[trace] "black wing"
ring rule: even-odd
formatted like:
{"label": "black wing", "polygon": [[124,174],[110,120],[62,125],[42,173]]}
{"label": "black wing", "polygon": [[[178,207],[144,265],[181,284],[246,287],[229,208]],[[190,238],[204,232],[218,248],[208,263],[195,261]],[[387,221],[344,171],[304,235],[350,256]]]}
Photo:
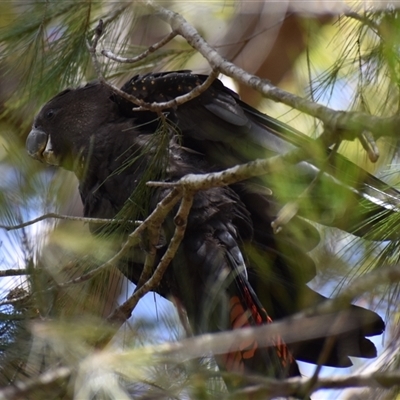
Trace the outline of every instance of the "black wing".
{"label": "black wing", "polygon": [[[398,193],[342,157],[336,155],[314,189],[300,205],[300,213],[277,236],[272,232],[271,223],[281,205],[298,197],[318,173],[318,164],[324,161],[329,151],[322,149],[320,161],[288,165],[281,174],[254,179],[224,188],[216,188],[196,194],[182,245],[158,290],[163,296],[175,296],[184,306],[196,332],[212,331],[264,323],[290,315],[305,307],[322,301],[323,297],[305,286],[316,274],[314,262],[306,253],[319,242],[319,232],[305,218],[380,240],[397,237],[398,230],[370,233],[371,229],[387,215],[397,213]],[[217,80],[205,93],[187,103],[167,111],[167,135],[159,135],[160,121],[154,112],[133,110],[134,106],[98,83],[62,93],[44,106],[35,120],[33,129],[27,140],[28,151],[36,158],[73,169],[78,177],[85,216],[110,218],[119,214],[128,220],[145,216],[164,195],[165,191],[147,189],[144,181],[150,179],[149,171],[157,171],[152,179],[176,180],[188,173],[203,173],[218,170],[254,159],[274,155],[314,143],[311,139],[259,112],[239,100],[238,96]],[[316,363],[325,341],[323,338],[285,345],[278,340],[266,350],[253,343],[244,344],[240,351],[233,351],[219,360],[225,369],[239,370],[243,368],[280,377],[299,374],[293,356]],[[374,357],[376,348],[364,337],[381,333],[385,327],[379,316],[371,311],[350,305],[340,315],[360,322],[359,326],[337,337],[325,364],[339,366],[352,364],[348,356]],[[135,76],[123,86],[123,90],[149,102],[170,100],[205,81],[205,77],[185,71]],[[142,258],[130,254],[123,271],[133,282],[137,282],[142,268]],[[168,218],[163,227],[168,240],[171,236],[175,224]],[[165,248],[161,242],[158,257],[163,255]],[[112,232],[102,227],[97,232]],[[122,228],[130,232],[132,226]]]}

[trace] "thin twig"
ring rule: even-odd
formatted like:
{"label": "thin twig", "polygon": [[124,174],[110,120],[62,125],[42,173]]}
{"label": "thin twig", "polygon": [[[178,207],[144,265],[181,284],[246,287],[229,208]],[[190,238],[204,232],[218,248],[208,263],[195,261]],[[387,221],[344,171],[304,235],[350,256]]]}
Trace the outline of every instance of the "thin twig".
{"label": "thin twig", "polygon": [[112,60],[116,61],[120,63],[135,63],[145,58],[150,54],[154,52],[160,48],[164,46],[174,38],[177,36],[177,32],[173,31],[168,34],[168,35],[158,42],[152,45],[142,53],[134,57],[128,58],[122,57],[114,54],[111,50],[103,49],[100,53]]}
{"label": "thin twig", "polygon": [[137,105],[138,107],[132,109],[138,112],[148,110],[158,113],[165,109],[172,108],[176,107],[182,104],[195,98],[208,89],[219,74],[217,70],[213,70],[206,79],[201,85],[197,86],[187,93],[183,95],[176,97],[170,101],[157,103],[158,102],[149,103],[142,100],[136,97],[121,90],[115,86],[106,81],[105,79],[98,75],[98,77],[102,84],[123,98]]}
{"label": "thin twig", "polygon": [[157,254],[157,246],[159,243],[161,234],[162,226],[163,221],[158,220],[149,224],[147,229],[146,236],[145,251],[146,255],[145,260],[143,267],[142,272],[136,286],[135,291],[137,291],[151,276],[154,266]]}
{"label": "thin twig", "polygon": [[105,224],[116,223],[114,224],[130,223],[135,225],[139,225],[144,221],[136,221],[117,219],[92,218],[71,216],[54,213],[46,213],[34,219],[15,225],[4,225],[0,224],[0,229],[4,229],[8,231],[19,229],[26,227],[47,219],[56,219],[74,221],[78,221],[93,224]]}
{"label": "thin twig", "polygon": [[7,269],[5,270],[0,270],[0,277],[18,276],[23,275],[29,275],[33,272],[26,270],[28,269]]}
{"label": "thin twig", "polygon": [[189,191],[185,189],[179,209],[174,219],[175,227],[175,231],[173,236],[165,253],[160,261],[160,265],[162,269],[167,266],[171,263],[182,240],[186,229],[188,216],[193,203],[194,192]]}
{"label": "thin twig", "polygon": [[[95,30],[95,36],[91,44],[87,40],[86,44],[91,56],[92,62],[99,81],[105,86],[123,98],[138,106],[138,107],[132,109],[138,112],[145,110],[149,110],[158,113],[166,109],[176,107],[198,96],[209,88],[213,82],[217,77],[219,73],[217,69],[213,69],[205,81],[201,85],[197,86],[187,93],[177,97],[169,101],[157,103],[158,102],[149,103],[123,91],[108,82],[104,77],[101,71],[101,66],[97,56],[97,45],[99,37],[100,37],[98,33],[99,30]],[[102,26],[100,21],[98,26]]]}
{"label": "thin twig", "polygon": [[145,105],[133,110],[137,111],[152,110],[150,111],[158,112],[170,108],[174,108],[187,102],[195,98],[207,90],[212,84],[219,74],[218,70],[214,69],[211,72],[203,83],[195,87],[190,91],[184,95],[178,96],[171,100],[170,101],[162,102],[145,103]]}

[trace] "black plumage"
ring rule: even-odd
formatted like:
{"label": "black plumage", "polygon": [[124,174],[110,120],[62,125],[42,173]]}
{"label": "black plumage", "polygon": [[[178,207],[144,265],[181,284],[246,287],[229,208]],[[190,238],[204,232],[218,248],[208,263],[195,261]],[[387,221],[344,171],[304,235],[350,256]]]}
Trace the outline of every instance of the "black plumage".
{"label": "black plumage", "polygon": [[[320,155],[311,161],[286,166],[284,171],[233,185],[199,192],[195,196],[184,239],[158,291],[165,297],[174,296],[185,308],[195,333],[218,331],[265,323],[283,318],[324,299],[305,285],[316,275],[314,262],[307,254],[319,241],[318,231],[307,219],[376,240],[390,239],[398,236],[397,230],[372,230],[397,209],[399,193],[341,156],[329,157],[329,164],[324,165],[330,149],[320,149]],[[65,90],[49,101],[37,115],[27,141],[28,153],[39,160],[73,170],[79,179],[79,188],[86,217],[137,219],[145,217],[166,194],[168,190],[145,187],[146,180],[175,181],[187,174],[217,171],[257,158],[269,157],[296,148],[314,146],[315,141],[261,113],[242,102],[235,93],[216,80],[209,89],[191,101],[163,112],[163,119],[153,112],[134,110],[135,106],[97,82],[75,89]],[[256,342],[244,344],[242,350],[218,358],[221,367],[230,370],[247,370],[279,377],[299,375],[294,358],[316,363],[325,343],[325,338],[286,344],[276,341],[267,349],[260,349]],[[333,366],[351,366],[349,356],[374,357],[377,349],[366,337],[382,333],[384,325],[380,317],[371,311],[350,304],[343,316],[343,323],[357,321],[357,327],[337,336],[325,364]],[[133,76],[121,89],[149,103],[170,100],[201,84],[207,77],[184,71]],[[315,177],[322,164],[326,171],[299,204],[298,215],[276,235],[270,225],[282,205],[298,198]],[[140,255],[133,255],[122,268],[128,278],[137,283],[142,267]],[[125,225],[116,229],[109,226],[91,227],[95,234],[125,234],[130,229]],[[174,228],[172,215],[163,223],[165,242],[171,237]],[[158,258],[165,252],[165,243],[159,243]]]}

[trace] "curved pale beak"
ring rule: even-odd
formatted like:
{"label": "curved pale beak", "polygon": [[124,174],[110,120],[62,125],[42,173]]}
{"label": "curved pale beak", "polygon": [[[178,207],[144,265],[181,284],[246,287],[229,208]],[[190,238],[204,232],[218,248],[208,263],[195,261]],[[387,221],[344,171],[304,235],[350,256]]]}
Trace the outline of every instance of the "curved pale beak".
{"label": "curved pale beak", "polygon": [[37,128],[33,128],[29,134],[26,141],[26,148],[29,155],[33,158],[45,163],[52,165],[59,165],[59,163],[53,152],[50,136],[43,131]]}

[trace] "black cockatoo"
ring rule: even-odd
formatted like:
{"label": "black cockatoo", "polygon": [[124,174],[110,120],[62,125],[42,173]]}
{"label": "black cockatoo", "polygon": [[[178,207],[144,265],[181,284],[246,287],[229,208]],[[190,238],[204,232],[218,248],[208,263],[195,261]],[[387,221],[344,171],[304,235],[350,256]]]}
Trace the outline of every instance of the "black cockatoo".
{"label": "black cockatoo", "polygon": [[[314,262],[307,254],[319,241],[318,231],[308,220],[335,227],[374,240],[387,240],[399,235],[395,230],[372,229],[398,208],[399,193],[338,154],[333,154],[326,163],[330,149],[321,149],[319,155],[307,162],[290,165],[276,173],[228,186],[201,191],[195,195],[184,238],[176,255],[157,291],[165,297],[174,296],[185,309],[194,332],[199,333],[233,329],[267,323],[284,318],[325,299],[306,285],[316,274]],[[64,90],[44,105],[35,119],[26,144],[28,153],[38,160],[74,171],[79,181],[79,188],[86,217],[139,219],[145,217],[167,193],[168,189],[150,188],[144,183],[149,180],[176,181],[187,174],[198,174],[217,171],[258,158],[264,158],[283,153],[295,148],[312,146],[316,141],[263,114],[241,101],[237,94],[225,87],[218,79],[205,92],[182,105],[163,111],[162,117],[151,111],[141,110],[100,83],[94,82],[78,88]],[[243,343],[240,350],[218,357],[219,366],[229,371],[253,372],[280,378],[299,375],[295,359],[317,363],[327,338],[317,338],[286,344],[278,339],[267,348],[262,348],[254,341]],[[349,304],[343,323],[351,320],[353,329],[336,336],[328,356],[322,361],[327,365],[341,367],[352,365],[349,357],[376,357],[376,348],[366,337],[381,334],[385,324],[375,312]],[[121,89],[149,103],[167,101],[187,92],[204,82],[206,76],[193,74],[187,70],[134,76]],[[271,224],[281,206],[293,200],[298,200],[298,214],[278,233],[274,234]],[[133,255],[121,269],[136,284],[141,273],[143,257]],[[117,227],[92,225],[92,232],[101,235],[122,235],[129,233],[128,224]],[[160,259],[174,230],[173,214],[163,224],[163,241],[157,249]],[[325,168],[308,191],[304,192],[317,175],[321,164]]]}

